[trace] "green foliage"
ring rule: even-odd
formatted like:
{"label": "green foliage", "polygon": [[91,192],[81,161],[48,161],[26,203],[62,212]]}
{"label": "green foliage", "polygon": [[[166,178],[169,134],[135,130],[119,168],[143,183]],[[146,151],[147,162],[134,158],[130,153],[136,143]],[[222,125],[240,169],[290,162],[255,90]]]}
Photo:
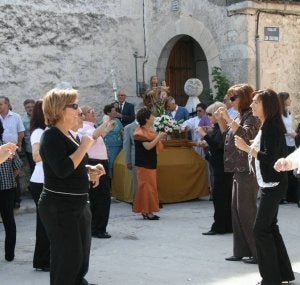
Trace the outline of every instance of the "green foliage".
{"label": "green foliage", "polygon": [[224,97],[226,93],[230,86],[230,82],[222,72],[222,69],[218,67],[213,67],[212,70],[212,77],[213,77],[212,81],[214,84],[214,88],[216,89],[217,93],[215,97],[214,96],[213,101],[218,101],[223,102]]}
{"label": "green foliage", "polygon": [[205,103],[208,106],[214,102],[214,100],[213,93],[211,88],[205,88],[202,93],[201,96],[201,102]]}

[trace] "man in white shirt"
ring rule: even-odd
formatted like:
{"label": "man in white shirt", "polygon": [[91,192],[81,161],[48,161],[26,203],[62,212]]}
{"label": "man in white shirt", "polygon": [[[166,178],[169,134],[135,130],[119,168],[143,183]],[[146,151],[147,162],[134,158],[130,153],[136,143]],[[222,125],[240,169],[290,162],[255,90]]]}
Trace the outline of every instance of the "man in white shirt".
{"label": "man in white shirt", "polygon": [[93,165],[102,164],[106,172],[101,178],[98,186],[94,188],[91,186],[89,192],[90,206],[92,214],[92,236],[98,238],[110,238],[111,236],[106,230],[109,218],[111,200],[108,170],[108,159],[107,150],[103,138],[114,126],[106,122],[95,128],[96,117],[94,109],[89,106],[83,106],[81,109],[84,116],[83,123],[83,127],[78,130],[78,136],[89,135],[94,138],[95,142],[89,150],[88,152],[89,160],[88,164]]}
{"label": "man in white shirt", "polygon": [[3,139],[4,143],[12,142],[13,143],[17,144],[18,148],[18,151],[21,151],[22,145],[22,141],[24,137],[24,133],[25,129],[20,115],[10,110],[10,102],[8,98],[4,96],[0,96],[0,118],[2,122],[4,128]]}

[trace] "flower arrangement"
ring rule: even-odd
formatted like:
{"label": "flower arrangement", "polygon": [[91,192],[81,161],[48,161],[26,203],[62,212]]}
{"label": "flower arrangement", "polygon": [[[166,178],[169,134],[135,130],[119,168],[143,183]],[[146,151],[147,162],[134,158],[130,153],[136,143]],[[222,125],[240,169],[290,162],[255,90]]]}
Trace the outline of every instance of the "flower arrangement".
{"label": "flower arrangement", "polygon": [[179,120],[178,122],[170,117],[170,116],[164,114],[160,116],[155,118],[153,126],[156,131],[159,132],[164,132],[168,134],[170,134],[176,131],[179,132],[180,132],[181,128],[181,125]]}

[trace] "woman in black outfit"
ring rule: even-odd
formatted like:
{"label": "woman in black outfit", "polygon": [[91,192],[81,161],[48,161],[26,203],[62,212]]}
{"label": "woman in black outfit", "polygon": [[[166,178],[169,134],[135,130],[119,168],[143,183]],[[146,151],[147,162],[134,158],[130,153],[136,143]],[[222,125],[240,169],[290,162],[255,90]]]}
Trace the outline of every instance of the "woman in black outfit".
{"label": "woman in black outfit", "polygon": [[235,138],[235,143],[238,148],[243,151],[248,152],[250,164],[253,156],[255,159],[255,165],[257,181],[261,189],[261,197],[254,228],[254,234],[257,251],[259,270],[263,280],[257,284],[266,285],[279,285],[283,281],[289,281],[294,280],[294,276],[289,258],[281,235],[277,223],[277,217],[280,200],[283,198],[287,177],[285,172],[276,172],[273,167],[278,158],[286,156],[287,148],[285,140],[285,136],[286,130],[281,116],[280,103],[276,93],[273,90],[267,89],[254,92],[254,97],[251,106],[254,116],[257,116],[261,121],[261,127],[259,132],[251,146],[247,145],[244,140],[237,136]]}
{"label": "woman in black outfit", "polygon": [[69,130],[77,127],[79,113],[77,101],[78,99],[78,92],[73,89],[60,90],[54,89],[49,91],[43,99],[43,110],[46,124],[50,127],[43,134],[40,147],[40,154],[43,162],[44,176],[45,176],[44,187],[39,203],[39,213],[50,241],[50,254],[51,258],[50,271],[50,285],[79,285],[90,284],[83,278],[88,271],[91,236],[91,215],[88,203],[89,179],[93,182],[95,186],[99,184],[99,178],[103,173],[103,168],[99,169],[100,165],[93,167],[89,167],[89,177],[86,165],[87,161],[87,157],[86,153],[94,142],[93,138],[86,135],[82,137],[80,146],[69,134]]}
{"label": "woman in black outfit", "polygon": [[215,102],[206,109],[206,113],[210,120],[213,126],[212,131],[207,133],[207,130],[201,127],[200,126],[197,130],[203,139],[197,145],[207,148],[209,154],[208,158],[213,170],[213,190],[214,218],[214,222],[208,232],[204,232],[203,235],[212,235],[228,233],[232,233],[231,203],[232,191],[232,175],[228,176],[224,171],[224,139],[218,123],[218,114],[216,111],[221,107],[226,108],[226,105],[220,102]]}

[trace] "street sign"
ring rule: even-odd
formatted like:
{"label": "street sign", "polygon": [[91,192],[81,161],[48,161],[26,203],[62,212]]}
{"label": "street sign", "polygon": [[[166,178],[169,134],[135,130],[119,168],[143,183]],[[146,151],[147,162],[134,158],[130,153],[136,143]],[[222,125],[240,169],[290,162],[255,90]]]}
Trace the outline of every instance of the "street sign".
{"label": "street sign", "polygon": [[264,40],[267,41],[279,41],[279,27],[264,27]]}

